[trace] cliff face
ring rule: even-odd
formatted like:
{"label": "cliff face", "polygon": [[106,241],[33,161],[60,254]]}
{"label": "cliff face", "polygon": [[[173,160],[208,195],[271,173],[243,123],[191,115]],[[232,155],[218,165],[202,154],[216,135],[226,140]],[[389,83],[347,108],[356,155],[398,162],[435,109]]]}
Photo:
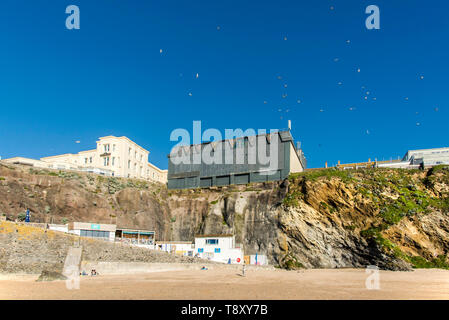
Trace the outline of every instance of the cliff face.
{"label": "cliff face", "polygon": [[33,222],[46,222],[61,223],[71,221],[87,221],[107,223],[115,223],[119,226],[155,230],[158,240],[193,240],[194,234],[232,233],[236,234],[236,242],[242,244],[246,254],[266,254],[271,262],[287,268],[308,267],[328,268],[339,267],[362,267],[370,264],[389,269],[407,269],[411,266],[424,267],[448,267],[446,255],[449,249],[449,170],[440,166],[427,171],[372,169],[347,172],[330,169],[314,171],[291,176],[287,181],[279,182],[196,190],[167,190],[164,186],[130,179],[110,178],[80,173],[52,171],[0,164],[0,210],[11,220],[30,207]]}

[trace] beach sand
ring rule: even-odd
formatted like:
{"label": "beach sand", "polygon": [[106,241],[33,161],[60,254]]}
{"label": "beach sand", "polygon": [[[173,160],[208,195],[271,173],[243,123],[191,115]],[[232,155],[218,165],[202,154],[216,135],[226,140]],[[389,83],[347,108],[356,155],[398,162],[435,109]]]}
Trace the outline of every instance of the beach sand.
{"label": "beach sand", "polygon": [[80,289],[67,289],[65,281],[35,282],[39,275],[0,275],[0,299],[88,299],[188,299],[223,299],[227,300],[264,299],[390,299],[449,299],[449,270],[423,269],[407,272],[380,271],[379,276],[380,290],[368,290],[365,283],[368,276],[364,269],[320,269],[295,271],[277,270],[247,270],[244,278],[238,269],[215,269],[213,270],[185,270],[126,275],[100,275],[96,277],[85,276],[80,278]]}

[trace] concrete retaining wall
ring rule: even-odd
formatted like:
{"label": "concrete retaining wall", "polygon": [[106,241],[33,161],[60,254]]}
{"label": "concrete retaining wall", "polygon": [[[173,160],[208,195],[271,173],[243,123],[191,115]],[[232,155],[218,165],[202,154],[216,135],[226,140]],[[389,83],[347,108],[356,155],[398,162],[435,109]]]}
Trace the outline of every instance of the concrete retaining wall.
{"label": "concrete retaining wall", "polygon": [[[194,263],[190,264],[180,263],[153,263],[131,262],[95,262],[83,261],[81,264],[81,272],[84,271],[89,274],[92,269],[95,269],[100,275],[115,274],[130,274],[143,273],[162,272],[171,271],[194,270],[200,270],[204,265],[208,270],[219,269],[229,269],[242,270],[242,265],[212,264],[198,264]],[[269,270],[274,270],[274,267],[270,266],[257,266],[247,265],[245,270],[256,270],[260,269]]]}

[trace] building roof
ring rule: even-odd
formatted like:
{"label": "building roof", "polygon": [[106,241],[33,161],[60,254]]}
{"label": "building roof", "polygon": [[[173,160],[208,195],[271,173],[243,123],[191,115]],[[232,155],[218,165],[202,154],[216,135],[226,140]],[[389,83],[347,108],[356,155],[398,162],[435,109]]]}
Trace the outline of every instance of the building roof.
{"label": "building roof", "polygon": [[204,235],[195,235],[195,238],[199,238],[214,237],[234,237],[234,235],[232,234],[208,234]]}
{"label": "building roof", "polygon": [[88,153],[95,152],[98,150],[96,149],[90,149],[92,150],[80,151],[79,154]]}
{"label": "building roof", "polygon": [[136,146],[144,151],[148,153],[150,153],[150,152],[133,141],[127,137],[125,136],[118,137],[110,135],[111,136],[108,136],[100,137],[98,142],[104,139],[108,139],[111,138],[121,140],[125,140]]}
{"label": "building roof", "polygon": [[[285,141],[287,136],[290,135],[291,141],[292,139],[291,135],[289,131],[278,131],[280,130],[272,132],[261,134],[250,135],[232,138],[233,139],[225,139],[214,141],[206,141],[199,144],[183,145],[181,145],[177,146],[181,148],[184,147],[190,147],[202,145],[206,145],[212,143],[219,143],[229,141],[233,141],[241,139],[250,138],[248,137],[254,138],[252,137],[256,138],[260,136],[264,136],[276,134],[279,134],[282,140]],[[170,157],[170,154],[167,156]]]}
{"label": "building roof", "polygon": [[430,151],[445,150],[449,149],[449,147],[440,147],[438,148],[419,149],[409,150],[406,152],[415,152]]}
{"label": "building roof", "polygon": [[57,155],[44,157],[40,158],[41,160],[44,159],[58,158],[63,157],[71,156],[75,156],[75,154],[67,153],[65,154]]}
{"label": "building roof", "polygon": [[133,228],[121,227],[117,226],[117,228],[116,226],[117,230],[122,230],[135,231],[150,232],[156,232],[153,230],[139,229]]}
{"label": "building roof", "polygon": [[[74,156],[81,155],[85,153],[90,153],[95,152],[98,150],[96,149],[92,149],[90,150],[86,150],[73,154],[74,153],[69,153],[58,155],[44,157],[40,158],[43,162],[47,159],[53,159],[70,156]],[[111,136],[100,137],[97,143],[105,139],[111,138],[119,140],[125,140],[127,141],[138,148],[149,154],[150,152],[136,143],[125,136],[118,137],[110,135]],[[154,166],[155,168],[160,169],[158,168]]]}
{"label": "building roof", "polygon": [[7,161],[23,160],[36,161],[40,161],[40,160],[29,158],[23,157],[17,156],[19,157],[15,157],[2,159],[2,161],[5,161],[9,162]]}
{"label": "building roof", "polygon": [[165,170],[161,169],[149,162],[148,161],[147,165],[152,168],[157,170],[158,171],[162,173],[167,172],[169,171],[166,169]]}
{"label": "building roof", "polygon": [[421,149],[412,150],[408,150],[402,159],[402,161],[408,161],[409,159],[408,155],[413,155],[416,153],[424,153],[440,151],[449,151],[449,147],[441,147],[439,148]]}
{"label": "building roof", "polygon": [[191,241],[155,241],[156,244],[193,244],[193,242]]}

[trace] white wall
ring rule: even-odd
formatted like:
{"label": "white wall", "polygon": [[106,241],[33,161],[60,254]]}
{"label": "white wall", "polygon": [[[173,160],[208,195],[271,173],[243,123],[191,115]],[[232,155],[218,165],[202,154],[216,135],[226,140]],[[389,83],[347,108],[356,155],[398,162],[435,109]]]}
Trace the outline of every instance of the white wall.
{"label": "white wall", "polygon": [[56,231],[63,232],[67,233],[68,231],[68,227],[67,223],[66,225],[53,224],[49,224],[49,229],[52,230]]}
{"label": "white wall", "polygon": [[78,229],[76,230],[69,230],[68,233],[73,234],[80,236],[80,230]]}
{"label": "white wall", "polygon": [[[239,248],[234,248],[234,237],[196,237],[195,240],[195,254],[201,258],[224,263],[228,263],[230,258],[232,264],[243,264],[243,251]],[[218,244],[209,244],[205,243],[210,239],[218,239]]]}
{"label": "white wall", "polygon": [[303,172],[304,170],[304,169],[300,161],[296,151],[292,143],[290,143],[290,172],[293,173]]}
{"label": "white wall", "polygon": [[268,264],[268,260],[266,255],[257,255],[257,258],[256,255],[250,255],[250,264],[253,265],[266,265]]}
{"label": "white wall", "polygon": [[159,242],[155,244],[156,250],[159,250],[167,252],[183,252],[183,255],[188,255],[188,251],[192,251],[192,255],[193,255],[195,254],[194,249],[194,245],[191,243],[163,243]]}

